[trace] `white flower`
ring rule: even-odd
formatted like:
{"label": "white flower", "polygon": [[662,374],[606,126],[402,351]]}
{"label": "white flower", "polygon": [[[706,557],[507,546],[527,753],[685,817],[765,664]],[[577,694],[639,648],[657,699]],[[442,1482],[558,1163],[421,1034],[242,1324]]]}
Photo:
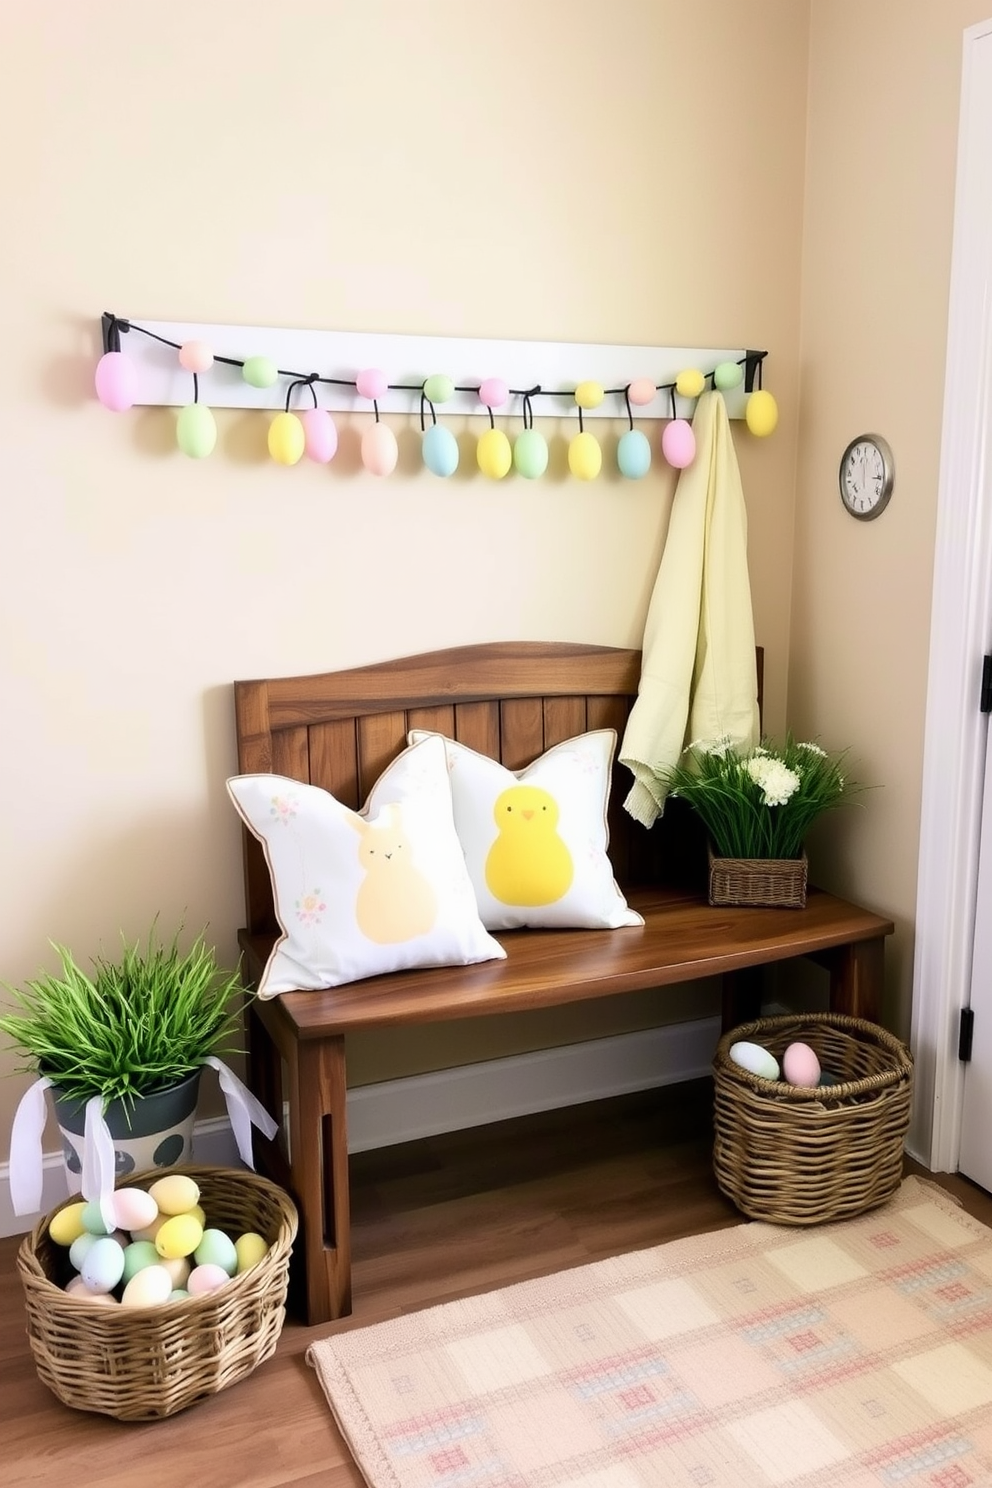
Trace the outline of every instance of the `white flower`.
{"label": "white flower", "polygon": [[718,758],[724,758],[734,747],[734,741],[728,734],[714,740],[697,740],[689,745],[687,749]]}
{"label": "white flower", "polygon": [[801,749],[805,750],[822,758],[826,758],[826,751],[816,743],[812,742],[800,742],[797,747]]}
{"label": "white flower", "polygon": [[768,755],[760,756],[756,755],[745,762],[745,769],[752,780],[763,790],[763,804],[770,806],[785,805],[800,786],[800,779],[797,773],[787,767],[778,759]]}

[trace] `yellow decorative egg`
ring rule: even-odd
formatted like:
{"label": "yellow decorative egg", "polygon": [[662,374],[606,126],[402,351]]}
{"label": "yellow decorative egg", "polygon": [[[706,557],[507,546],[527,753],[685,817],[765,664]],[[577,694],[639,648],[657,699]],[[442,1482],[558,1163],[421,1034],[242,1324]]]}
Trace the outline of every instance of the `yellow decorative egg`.
{"label": "yellow decorative egg", "polygon": [[508,438],[502,430],[490,427],[479,439],[477,445],[477,464],[483,474],[493,479],[501,479],[508,473],[512,462],[512,451]]}
{"label": "yellow decorative egg", "polygon": [[778,410],[776,400],[771,393],[760,389],[750,394],[746,403],[745,416],[748,429],[757,437],[766,437],[774,431],[778,421]]}
{"label": "yellow decorative egg", "polygon": [[163,1266],[153,1265],[138,1271],[126,1285],[121,1298],[121,1305],[125,1307],[138,1307],[157,1306],[168,1300],[173,1289],[172,1280],[167,1269]]}
{"label": "yellow decorative egg", "polygon": [[703,391],[705,387],[705,376],[697,369],[688,369],[679,373],[676,380],[675,389],[678,395],[687,398],[697,398]]}
{"label": "yellow decorative egg", "polygon": [[235,1249],[237,1257],[237,1271],[239,1275],[262,1260],[267,1253],[269,1248],[267,1243],[261,1235],[256,1232],[245,1232],[235,1242]]}
{"label": "yellow decorative egg", "polygon": [[580,408],[587,409],[594,409],[602,403],[605,395],[605,391],[602,385],[595,381],[587,380],[580,383],[575,390],[575,401]]}
{"label": "yellow decorative egg", "polygon": [[[192,1255],[202,1240],[203,1228],[197,1219],[188,1214],[178,1214],[169,1218],[159,1230],[154,1242],[159,1255],[169,1260]],[[170,1276],[170,1290],[172,1289]]]}
{"label": "yellow decorative egg", "polygon": [[49,1224],[49,1234],[55,1243],[66,1247],[70,1246],[85,1230],[82,1217],[87,1204],[77,1201],[66,1205],[55,1214]]}
{"label": "yellow decorative egg", "polygon": [[160,1212],[170,1216],[188,1213],[199,1200],[200,1194],[198,1186],[192,1178],[181,1173],[176,1172],[165,1175],[151,1184],[148,1191],[155,1201]]}
{"label": "yellow decorative egg", "polygon": [[577,479],[592,480],[600,473],[602,463],[602,454],[600,445],[596,437],[587,431],[583,431],[573,437],[568,448],[568,464],[571,472]]}

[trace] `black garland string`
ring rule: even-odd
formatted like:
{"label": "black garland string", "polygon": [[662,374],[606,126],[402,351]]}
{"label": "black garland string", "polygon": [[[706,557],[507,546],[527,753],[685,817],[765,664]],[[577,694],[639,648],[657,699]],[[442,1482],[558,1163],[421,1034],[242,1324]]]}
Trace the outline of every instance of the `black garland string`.
{"label": "black garland string", "polygon": [[[129,320],[105,311],[102,321],[104,351],[120,351],[120,334],[135,331],[179,351],[182,345]],[[294,380],[292,385],[309,385],[317,407],[313,383],[318,383],[358,389],[355,380],[314,373],[304,374],[292,369],[277,368],[277,376]],[[768,351],[748,350],[735,363],[744,369],[745,392],[762,389],[762,365]],[[539,397],[574,398],[574,392],[546,389],[539,384],[529,389],[508,388],[509,395],[524,399],[524,428],[533,426],[532,398]],[[673,417],[677,417],[675,401],[676,380],[655,385],[656,392],[670,392]],[[628,385],[604,389],[604,397],[624,396],[631,421]],[[244,369],[244,360],[215,354],[213,359],[216,363]],[[423,384],[390,384],[386,385],[389,391],[406,391],[423,393]],[[454,392],[478,394],[482,385],[455,385]],[[377,401],[373,400],[376,422],[380,418]],[[194,401],[197,401],[197,381],[194,373]],[[495,427],[493,410],[489,408],[491,427]],[[579,424],[582,431],[582,412],[579,408]],[[705,377],[711,381],[714,374],[710,371]]]}

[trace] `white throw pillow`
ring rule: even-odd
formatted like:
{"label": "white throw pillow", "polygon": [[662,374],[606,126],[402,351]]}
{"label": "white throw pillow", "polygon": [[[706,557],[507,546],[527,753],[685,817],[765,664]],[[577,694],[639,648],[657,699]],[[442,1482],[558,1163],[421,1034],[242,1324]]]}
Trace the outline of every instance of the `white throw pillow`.
{"label": "white throw pillow", "polygon": [[[558,744],[517,772],[450,739],[445,738],[455,822],[483,923],[490,930],[530,927],[614,928],[644,924],[641,916],[630,909],[615,880],[608,853],[607,809],[617,734],[611,728],[587,733]],[[415,730],[408,735],[412,744],[441,736]]]}
{"label": "white throw pillow", "polygon": [[226,788],[243,821],[263,845],[271,877],[275,909],[282,933],[272,949],[257,994],[265,999],[290,990],[330,988],[381,973],[421,966],[462,965],[505,957],[504,949],[483,928],[454,826],[443,742],[436,736],[407,749],[381,774],[360,814],[349,809],[321,788],[269,773],[229,778]]}

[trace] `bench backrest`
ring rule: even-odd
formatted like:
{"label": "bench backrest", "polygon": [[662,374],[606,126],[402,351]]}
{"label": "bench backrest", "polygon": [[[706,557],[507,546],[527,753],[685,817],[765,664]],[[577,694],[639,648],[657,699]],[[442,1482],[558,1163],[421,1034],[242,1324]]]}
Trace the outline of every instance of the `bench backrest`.
{"label": "bench backrest", "polygon": [[[463,646],[337,672],[235,683],[238,766],[240,773],[272,772],[321,787],[352,808],[359,809],[382,770],[405,747],[409,729],[434,729],[517,770],[554,745],[590,729],[614,728],[620,741],[639,685],[641,653],[637,650],[566,643],[512,642]],[[649,833],[621,809],[632,778],[627,768],[615,764],[609,816],[611,860],[618,882],[625,888],[662,879],[675,835],[685,831],[685,822],[672,807]],[[277,930],[268,869],[259,842],[244,829],[247,928],[254,934]]]}

